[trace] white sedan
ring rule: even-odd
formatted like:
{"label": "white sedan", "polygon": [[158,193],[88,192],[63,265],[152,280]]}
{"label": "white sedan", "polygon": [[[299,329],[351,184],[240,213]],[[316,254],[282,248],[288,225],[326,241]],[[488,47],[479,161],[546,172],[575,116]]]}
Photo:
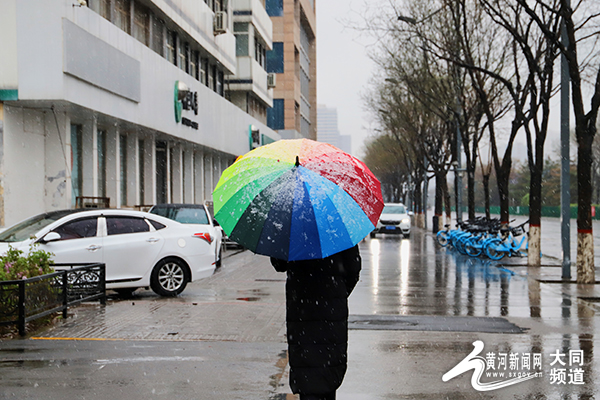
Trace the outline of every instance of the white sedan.
{"label": "white sedan", "polygon": [[9,246],[28,252],[31,243],[37,242],[40,249],[54,254],[53,261],[58,264],[105,263],[107,288],[126,294],[140,287],[151,287],[153,291],[162,296],[175,296],[181,293],[189,282],[212,275],[215,269],[214,238],[208,230],[198,226],[185,225],[164,217],[143,212],[113,209],[93,210],[78,210],[74,209],[50,212],[32,217],[7,229],[0,233],[0,254],[5,253]]}

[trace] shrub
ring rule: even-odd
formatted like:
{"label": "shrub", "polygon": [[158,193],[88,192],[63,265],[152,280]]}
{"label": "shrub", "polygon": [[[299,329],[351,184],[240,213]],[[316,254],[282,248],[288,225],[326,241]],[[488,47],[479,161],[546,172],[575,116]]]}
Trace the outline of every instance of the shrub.
{"label": "shrub", "polygon": [[21,250],[9,246],[8,250],[4,255],[0,256],[0,281],[26,279],[46,274],[53,272],[52,264],[53,264],[52,258],[53,254],[45,251],[38,248],[39,244],[35,243],[30,246],[27,255]]}

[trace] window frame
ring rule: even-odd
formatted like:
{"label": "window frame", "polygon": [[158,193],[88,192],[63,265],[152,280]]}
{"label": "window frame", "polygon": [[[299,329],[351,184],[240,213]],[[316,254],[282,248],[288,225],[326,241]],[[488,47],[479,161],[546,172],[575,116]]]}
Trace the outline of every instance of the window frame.
{"label": "window frame", "polygon": [[[135,216],[121,215],[104,215],[106,230],[106,236],[126,235],[140,233],[144,233],[151,232],[155,230],[153,225],[148,222],[146,218],[142,217]],[[120,232],[110,233],[111,227],[108,220],[116,220],[116,219],[141,221],[146,225],[142,225],[148,230],[136,230],[129,232]]]}
{"label": "window frame", "polygon": [[[98,221],[100,216],[88,216],[86,217],[78,218],[67,221],[52,230],[51,232],[55,232],[62,236],[58,241],[63,241],[81,239],[91,238],[95,238],[99,237],[99,233],[100,231]],[[68,225],[71,225],[79,222],[86,221],[89,220],[95,220],[95,228],[94,235],[89,236],[71,237],[63,237],[60,231],[60,229]]]}

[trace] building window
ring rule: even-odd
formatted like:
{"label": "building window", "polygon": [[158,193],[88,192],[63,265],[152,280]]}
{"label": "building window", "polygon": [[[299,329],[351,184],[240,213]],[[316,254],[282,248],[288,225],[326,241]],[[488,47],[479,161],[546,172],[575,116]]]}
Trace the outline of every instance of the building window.
{"label": "building window", "polygon": [[106,131],[98,130],[97,133],[97,158],[98,182],[97,180],[98,195],[101,197],[106,197]]}
{"label": "building window", "polygon": [[82,196],[83,176],[83,166],[82,129],[82,125],[71,124],[71,174],[72,196],[72,204],[76,205],[76,197]]}
{"label": "building window", "polygon": [[223,96],[224,94],[224,83],[223,85],[224,77],[224,73],[221,71],[217,71],[216,87],[216,91],[219,95]]}
{"label": "building window", "polygon": [[189,57],[189,44],[187,43],[184,44],[180,42],[178,48],[178,58],[179,56],[178,64],[180,68],[181,69],[188,73],[189,73],[189,63],[188,65]]}
{"label": "building window", "polygon": [[266,49],[258,39],[259,38],[255,38],[255,59],[261,66],[261,67],[265,68]]}
{"label": "building window", "polygon": [[199,52],[194,50],[195,51],[191,51],[190,64],[190,73],[195,79],[199,80]]}
{"label": "building window", "polygon": [[266,10],[268,14],[270,17],[274,17],[283,16],[283,0],[266,0],[266,5],[265,3]]}
{"label": "building window", "polygon": [[113,0],[115,13],[114,15],[115,17],[114,24],[122,30],[130,34],[131,30],[130,24],[131,24],[131,0]]}
{"label": "building window", "polygon": [[249,23],[245,22],[234,22],[234,32],[236,39],[236,56],[249,56],[249,38],[248,33],[249,27]]}
{"label": "building window", "polygon": [[160,55],[164,57],[164,22],[159,19],[155,17],[152,20],[152,41],[151,46],[154,51]]}
{"label": "building window", "polygon": [[284,99],[274,99],[272,108],[267,109],[267,123],[268,127],[274,130],[280,130],[285,129],[284,118],[285,114],[284,113]]}
{"label": "building window", "polygon": [[200,62],[200,82],[205,85],[208,86],[207,78],[208,74],[208,63],[209,65],[208,59],[204,58],[202,58]]}
{"label": "building window", "polygon": [[241,34],[237,33],[236,35],[235,33],[236,43],[236,56],[240,57],[241,56],[248,56],[249,54],[249,35],[247,34]]}
{"label": "building window", "polygon": [[147,46],[149,45],[149,26],[150,16],[149,12],[147,8],[138,3],[134,3],[134,18],[133,35],[136,39],[142,43]]}
{"label": "building window", "polygon": [[89,0],[88,3],[89,7],[94,11],[104,18],[108,20],[110,20],[110,0]]}
{"label": "building window", "polygon": [[267,51],[266,54],[266,62],[267,72],[274,73],[284,73],[284,47],[282,42],[273,42],[273,50]]}
{"label": "building window", "polygon": [[208,73],[208,87],[212,90],[214,91],[215,89],[215,80],[216,70],[216,66],[209,66]]}
{"label": "building window", "polygon": [[167,187],[168,183],[167,176],[167,143],[163,141],[156,141],[156,150],[155,154],[156,162],[156,202],[160,204],[161,203],[167,203]]}
{"label": "building window", "polygon": [[144,142],[143,138],[138,141],[138,157],[139,179],[139,198],[140,204],[145,204],[145,159]]}
{"label": "building window", "polygon": [[127,135],[119,135],[119,149],[120,171],[120,199],[121,205],[127,205]]}
{"label": "building window", "polygon": [[166,59],[170,62],[176,65],[176,47],[177,37],[176,32],[172,31],[168,30],[170,31],[167,31],[166,50]]}

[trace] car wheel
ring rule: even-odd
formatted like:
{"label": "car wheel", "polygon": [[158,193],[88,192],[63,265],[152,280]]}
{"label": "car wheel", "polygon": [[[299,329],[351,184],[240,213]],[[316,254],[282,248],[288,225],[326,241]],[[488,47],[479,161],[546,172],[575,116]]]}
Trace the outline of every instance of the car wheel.
{"label": "car wheel", "polygon": [[410,233],[406,233],[408,234],[404,234],[404,238],[409,239],[410,237]]}
{"label": "car wheel", "polygon": [[187,265],[180,260],[175,258],[166,258],[157,263],[152,272],[150,284],[153,291],[160,296],[176,296],[182,292],[185,288],[190,279]]}
{"label": "car wheel", "polygon": [[370,234],[370,238],[375,238],[376,237],[376,233],[372,232]]}

